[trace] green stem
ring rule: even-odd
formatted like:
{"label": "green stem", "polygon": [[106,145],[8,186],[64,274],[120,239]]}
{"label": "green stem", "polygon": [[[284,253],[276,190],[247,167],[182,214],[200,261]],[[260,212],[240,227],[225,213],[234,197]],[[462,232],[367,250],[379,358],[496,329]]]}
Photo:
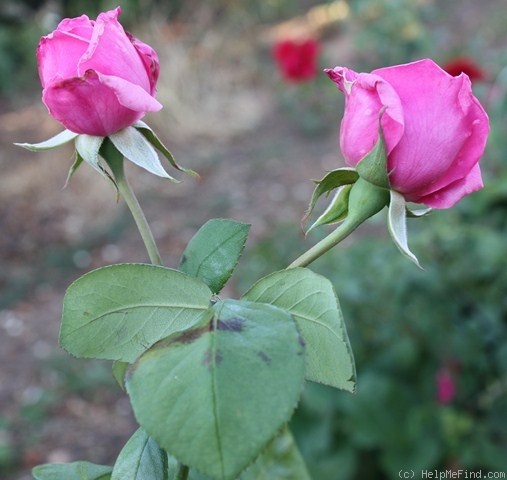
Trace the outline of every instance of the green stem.
{"label": "green stem", "polygon": [[317,259],[339,243],[354,231],[358,227],[360,223],[354,222],[349,222],[347,218],[338,228],[292,262],[287,268],[305,267]]}
{"label": "green stem", "polygon": [[328,251],[348,236],[362,223],[369,218],[377,213],[389,203],[389,190],[373,185],[360,177],[353,186],[350,192],[347,217],[343,223],[334,231],[291,263],[287,268],[304,267],[308,265]]}
{"label": "green stem", "polygon": [[159,265],[163,265],[161,257],[156,244],[151,230],[140,205],[125,175],[123,162],[124,163],[123,157],[109,141],[105,145],[104,156],[112,170],[117,187],[119,192],[123,197],[132,215],[143,241],[152,264]]}

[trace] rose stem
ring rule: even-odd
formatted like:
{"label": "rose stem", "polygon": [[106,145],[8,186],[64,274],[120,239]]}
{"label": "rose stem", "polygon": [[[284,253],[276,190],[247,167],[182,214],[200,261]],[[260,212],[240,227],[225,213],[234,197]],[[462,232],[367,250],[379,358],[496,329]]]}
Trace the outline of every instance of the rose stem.
{"label": "rose stem", "polygon": [[360,224],[356,222],[348,222],[346,219],[338,228],[292,262],[287,268],[305,267],[324,254],[352,233]]}
{"label": "rose stem", "polygon": [[131,187],[125,175],[123,162],[123,157],[111,144],[107,150],[107,161],[112,170],[117,187],[119,192],[123,197],[132,215],[143,241],[152,264],[159,265],[163,265],[161,257],[156,244],[151,230],[141,207],[136,196]]}
{"label": "rose stem", "polygon": [[360,177],[353,186],[350,192],[348,208],[348,215],[342,224],[334,231],[291,263],[287,268],[304,267],[308,265],[328,251],[348,236],[362,223],[369,218],[377,213],[389,203],[389,190],[376,186]]}

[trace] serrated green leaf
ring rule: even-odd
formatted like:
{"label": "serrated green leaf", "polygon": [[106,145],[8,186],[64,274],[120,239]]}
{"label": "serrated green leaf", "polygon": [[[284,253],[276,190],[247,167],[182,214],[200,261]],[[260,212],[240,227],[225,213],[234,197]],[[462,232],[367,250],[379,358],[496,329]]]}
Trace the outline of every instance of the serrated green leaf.
{"label": "serrated green leaf", "polygon": [[69,131],[71,130],[65,130],[51,138],[45,141],[38,143],[34,144],[26,143],[14,143],[14,145],[22,147],[31,151],[35,151],[35,152],[47,150],[55,148],[67,143],[76,138],[79,134]]}
{"label": "serrated green leaf", "polygon": [[256,458],[269,441],[289,419],[298,401],[304,380],[304,347],[293,318],[285,311],[271,305],[231,300],[215,304],[194,328],[161,341],[139,358],[126,382],[127,388],[136,417],[143,428],[166,450],[176,457],[183,464],[215,479],[226,480],[233,479]]}
{"label": "serrated green leaf", "polygon": [[388,229],[395,244],[403,255],[416,264],[420,268],[422,268],[417,258],[410,250],[408,246],[406,223],[406,202],[403,195],[391,189],[390,194],[390,200],[388,212]]}
{"label": "serrated green leaf", "polygon": [[245,472],[241,474],[238,480],[311,480],[304,461],[289,429],[286,426],[270,443],[267,447],[257,459]]}
{"label": "serrated green leaf", "polygon": [[306,379],[353,392],[355,387],[355,364],[344,321],[336,293],[330,281],[306,268],[293,268],[272,273],[260,280],[245,294],[243,298],[250,301],[267,303],[280,307],[292,314],[297,323],[305,342],[307,363],[306,372]]}
{"label": "serrated green leaf", "polygon": [[84,461],[75,462],[66,464],[46,464],[37,466],[32,469],[32,474],[35,480],[108,480],[112,471],[112,467],[108,466],[98,465]]}
{"label": "serrated green leaf", "polygon": [[135,128],[130,126],[108,137],[121,154],[126,158],[149,172],[161,177],[170,179],[171,181],[178,182],[166,172],[161,163],[157,153],[146,137]]}
{"label": "serrated green leaf", "polygon": [[151,145],[161,152],[174,168],[187,174],[198,177],[200,176],[192,170],[181,167],[175,160],[173,155],[149,126],[145,123],[141,121],[138,121],[132,125],[132,126],[138,130],[141,134],[145,136],[147,140],[151,143]]}
{"label": "serrated green leaf", "polygon": [[149,436],[143,429],[139,428],[132,436],[121,450],[112,471],[111,480],[167,480],[167,454],[159,446],[156,441]]}
{"label": "serrated green leaf", "polygon": [[243,251],[248,235],[250,225],[227,219],[212,219],[202,226],[190,241],[185,250],[180,263],[179,270],[200,279],[209,286],[214,293],[218,293],[229,279]]}
{"label": "serrated green leaf", "polygon": [[208,308],[212,293],[204,283],[182,272],[159,266],[140,264],[125,264],[104,267],[93,271],[76,280],[68,289],[64,298],[60,340],[61,346],[70,353],[79,357],[118,360],[131,363],[142,353],[157,341],[171,334],[188,328],[193,325]]}
{"label": "serrated green leaf", "polygon": [[350,191],[353,185],[346,185],[338,188],[332,200],[327,208],[323,213],[311,226],[307,231],[307,234],[316,227],[325,224],[331,224],[339,222],[346,218],[348,211],[348,202]]}
{"label": "serrated green leaf", "polygon": [[373,149],[369,152],[360,160],[356,166],[356,169],[361,178],[374,185],[379,187],[388,189],[390,185],[387,168],[387,151],[382,131],[379,127],[379,137]]}
{"label": "serrated green leaf", "polygon": [[309,206],[302,220],[303,224],[312,212],[319,198],[323,195],[328,195],[333,190],[339,187],[355,183],[359,176],[356,170],[348,167],[337,169],[329,172],[319,181],[315,182],[317,185],[312,195]]}

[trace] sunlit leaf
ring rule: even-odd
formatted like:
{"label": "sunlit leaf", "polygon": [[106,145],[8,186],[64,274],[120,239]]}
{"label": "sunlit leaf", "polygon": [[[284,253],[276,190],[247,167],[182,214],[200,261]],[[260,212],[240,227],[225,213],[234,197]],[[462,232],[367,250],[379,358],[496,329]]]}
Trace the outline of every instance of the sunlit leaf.
{"label": "sunlit leaf", "polygon": [[68,289],[64,298],[60,342],[61,346],[70,353],[79,357],[98,358],[132,362],[142,353],[157,341],[175,332],[183,330],[193,325],[208,308],[212,293],[204,283],[190,276],[178,271],[159,266],[140,264],[124,264],[105,267],[93,271],[76,280]]}

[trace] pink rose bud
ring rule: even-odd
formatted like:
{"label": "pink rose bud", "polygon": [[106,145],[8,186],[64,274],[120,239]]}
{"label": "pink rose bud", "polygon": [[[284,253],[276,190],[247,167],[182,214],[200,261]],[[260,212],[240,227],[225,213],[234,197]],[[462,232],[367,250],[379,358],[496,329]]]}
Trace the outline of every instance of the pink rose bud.
{"label": "pink rose bud", "polygon": [[159,71],[158,57],[153,49],[125,32],[117,19],[122,10],[118,6],[116,9],[100,14],[95,22],[84,15],[77,18],[65,19],[60,23],[55,31],[40,40],[37,50],[38,69],[43,89],[42,98],[51,115],[69,130],[75,133],[97,136],[107,136],[125,128],[142,118],[146,112],[158,111],[162,108],[161,104],[154,98]]}
{"label": "pink rose bud", "polygon": [[370,73],[358,73],[343,67],[325,70],[327,74],[345,95],[345,111],[340,130],[340,146],[347,164],[353,168],[373,149],[379,137],[379,119],[386,145],[387,161],[390,188],[402,194],[407,201],[422,203],[434,208],[449,208],[466,195],[480,189],[483,185],[478,162],[484,151],[489,130],[489,121],[486,113],[472,92],[470,79],[464,74],[454,77],[443,70],[431,60],[427,59],[407,64],[378,69]]}

